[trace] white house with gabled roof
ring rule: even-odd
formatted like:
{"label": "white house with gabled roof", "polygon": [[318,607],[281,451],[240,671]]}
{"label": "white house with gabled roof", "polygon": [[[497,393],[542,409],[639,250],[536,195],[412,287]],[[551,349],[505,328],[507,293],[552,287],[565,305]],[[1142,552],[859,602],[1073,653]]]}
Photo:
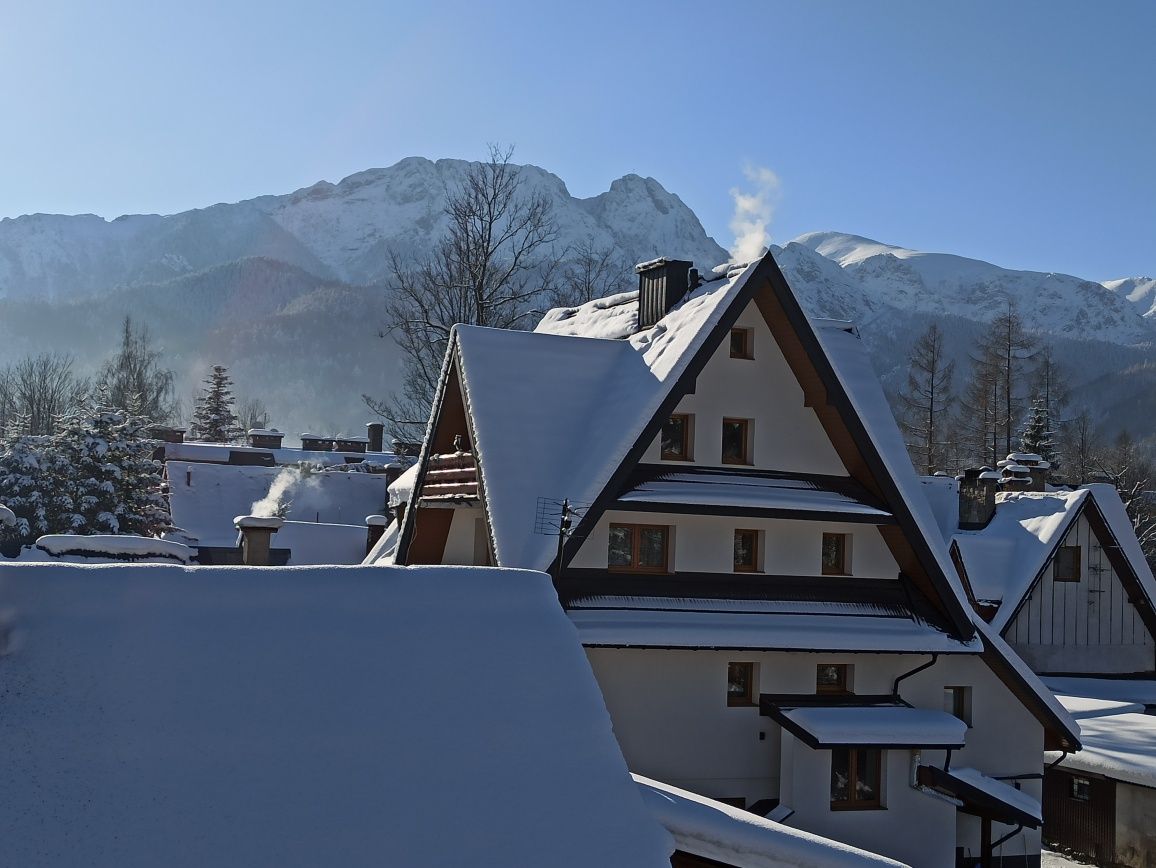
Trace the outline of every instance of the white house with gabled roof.
{"label": "white house with gabled roof", "polygon": [[769,253],[701,283],[687,262],[660,260],[640,267],[640,290],[549,313],[533,333],[458,326],[452,337],[425,444],[395,538],[379,553],[399,563],[487,563],[547,570],[591,660],[631,771],[917,866],[951,865],[958,857],[1014,865],[1039,865],[1039,800],[1044,748],[1073,752],[1079,747],[1078,727],[1002,640],[975,616],[857,334],[850,324],[808,320]]}

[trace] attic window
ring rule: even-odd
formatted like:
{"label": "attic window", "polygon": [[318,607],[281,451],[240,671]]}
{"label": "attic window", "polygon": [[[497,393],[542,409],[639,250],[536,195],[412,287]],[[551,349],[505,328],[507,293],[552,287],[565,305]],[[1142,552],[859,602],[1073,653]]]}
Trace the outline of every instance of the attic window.
{"label": "attic window", "polygon": [[735,572],[759,572],[759,557],[760,553],[759,539],[760,535],[759,531],[750,529],[739,529],[734,531],[733,568]]}
{"label": "attic window", "polygon": [[822,556],[821,571],[822,575],[850,575],[850,534],[824,533],[822,537]]}
{"label": "attic window", "polygon": [[753,339],[752,330],[748,328],[732,328],[730,331],[730,357],[740,359],[753,359]]}
{"label": "attic window", "polygon": [[1054,580],[1058,582],[1079,582],[1081,578],[1081,546],[1063,546],[1059,547],[1054,561],[1053,574]]}
{"label": "attic window", "polygon": [[674,414],[662,428],[660,457],[664,460],[687,461],[692,460],[692,441],[693,417],[688,414]]}
{"label": "attic window", "polygon": [[609,528],[608,559],[608,567],[611,571],[663,573],[667,572],[668,560],[669,527],[655,525],[611,524]]}

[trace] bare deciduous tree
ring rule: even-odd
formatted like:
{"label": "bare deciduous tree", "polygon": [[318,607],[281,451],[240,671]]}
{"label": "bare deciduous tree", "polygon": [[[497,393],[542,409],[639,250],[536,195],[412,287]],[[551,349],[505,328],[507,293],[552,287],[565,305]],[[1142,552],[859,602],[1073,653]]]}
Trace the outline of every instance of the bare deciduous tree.
{"label": "bare deciduous tree", "polygon": [[906,386],[898,395],[903,412],[899,421],[908,443],[908,447],[921,472],[929,475],[944,467],[943,463],[945,438],[950,425],[949,416],[954,397],[952,390],[955,363],[946,358],[943,335],[937,324],[932,324],[916,342],[909,357],[909,372]]}
{"label": "bare deciduous tree", "polygon": [[97,377],[97,386],[102,392],[103,399],[109,406],[155,423],[166,423],[172,418],[175,410],[174,373],[161,365],[162,352],[154,346],[147,327],[134,325],[131,316],[125,316],[122,326],[121,345],[118,353],[105,363]]}
{"label": "bare deciduous tree", "polygon": [[554,307],[571,307],[631,289],[632,265],[611,246],[600,247],[590,237],[565,251],[564,258],[558,270],[557,285],[552,292],[550,302]]}
{"label": "bare deciduous tree", "polygon": [[75,409],[83,403],[89,391],[89,382],[74,373],[75,360],[71,355],[63,353],[44,353],[34,356],[28,356],[7,368],[0,376],[0,407],[5,415],[5,428],[8,434],[46,435],[55,433],[58,420],[66,413]]}
{"label": "bare deciduous tree", "polygon": [[403,352],[405,368],[401,391],[383,400],[363,396],[370,408],[386,419],[392,436],[406,441],[420,439],[431,405],[452,326],[461,323],[503,328],[525,328],[538,300],[548,293],[558,261],[552,248],[557,236],[550,200],[545,194],[524,189],[517,167],[511,164],[512,148],[491,147],[488,161],[470,166],[459,188],[450,193],[444,210],[450,226],[428,259],[412,265],[395,253],[392,259],[385,335],[395,337]]}

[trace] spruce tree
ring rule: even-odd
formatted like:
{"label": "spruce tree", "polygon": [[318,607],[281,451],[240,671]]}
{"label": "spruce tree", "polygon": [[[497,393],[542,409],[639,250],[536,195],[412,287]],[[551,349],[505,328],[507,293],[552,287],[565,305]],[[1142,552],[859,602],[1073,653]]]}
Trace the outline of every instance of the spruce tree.
{"label": "spruce tree", "polygon": [[1054,434],[1050,427],[1047,409],[1042,400],[1036,400],[1033,404],[1026,424],[1020,439],[1020,447],[1023,452],[1036,454],[1053,465],[1054,470],[1057,457],[1054,441]]}
{"label": "spruce tree", "polygon": [[238,420],[234,409],[235,401],[231,390],[232,382],[225,367],[220,365],[214,365],[205,381],[205,387],[201,395],[196,400],[192,429],[192,433],[195,439],[218,443],[226,443],[233,442],[243,433],[238,426]]}

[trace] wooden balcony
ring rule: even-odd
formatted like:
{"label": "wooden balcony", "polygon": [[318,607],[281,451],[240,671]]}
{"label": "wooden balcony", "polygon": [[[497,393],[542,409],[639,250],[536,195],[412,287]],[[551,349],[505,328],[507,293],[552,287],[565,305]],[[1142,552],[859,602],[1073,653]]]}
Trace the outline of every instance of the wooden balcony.
{"label": "wooden balcony", "polygon": [[478,499],[478,480],[476,460],[471,452],[457,452],[430,456],[420,493],[421,502],[426,505],[436,505],[440,503],[451,505],[461,502],[472,502]]}

